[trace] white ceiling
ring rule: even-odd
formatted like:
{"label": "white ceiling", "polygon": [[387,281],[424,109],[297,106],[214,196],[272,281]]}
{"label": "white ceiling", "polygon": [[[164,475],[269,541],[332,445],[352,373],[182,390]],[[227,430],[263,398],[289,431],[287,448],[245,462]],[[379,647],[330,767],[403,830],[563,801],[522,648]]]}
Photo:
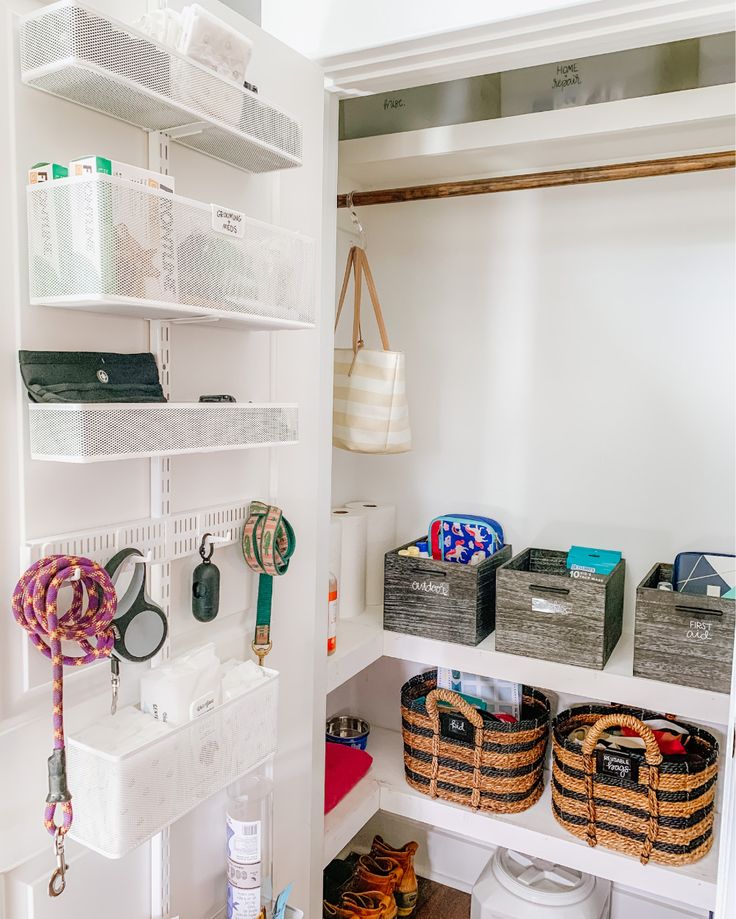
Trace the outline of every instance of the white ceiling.
{"label": "white ceiling", "polygon": [[457,29],[462,29],[560,8],[580,6],[590,0],[458,0],[372,0],[365,2],[353,0],[262,0],[262,26],[284,42],[309,57],[319,59],[352,51],[420,37]]}

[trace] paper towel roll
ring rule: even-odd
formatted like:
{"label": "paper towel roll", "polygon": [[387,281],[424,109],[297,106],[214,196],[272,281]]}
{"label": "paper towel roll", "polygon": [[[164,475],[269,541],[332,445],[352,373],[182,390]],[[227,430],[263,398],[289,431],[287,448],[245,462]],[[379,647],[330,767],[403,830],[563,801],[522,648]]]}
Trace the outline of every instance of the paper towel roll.
{"label": "paper towel roll", "polygon": [[366,533],[366,516],[352,509],[345,507],[333,509],[333,519],[338,521],[341,530],[340,549],[340,568],[338,584],[339,608],[339,617],[343,619],[356,617],[364,612],[366,604],[365,599]]}
{"label": "paper towel roll", "polygon": [[342,529],[341,524],[339,519],[333,516],[330,523],[329,570],[340,581]]}
{"label": "paper towel roll", "polygon": [[366,606],[382,605],[383,601],[384,571],[384,555],[396,547],[396,510],[394,505],[383,505],[368,501],[356,501],[345,504],[347,508],[365,516],[366,522]]}

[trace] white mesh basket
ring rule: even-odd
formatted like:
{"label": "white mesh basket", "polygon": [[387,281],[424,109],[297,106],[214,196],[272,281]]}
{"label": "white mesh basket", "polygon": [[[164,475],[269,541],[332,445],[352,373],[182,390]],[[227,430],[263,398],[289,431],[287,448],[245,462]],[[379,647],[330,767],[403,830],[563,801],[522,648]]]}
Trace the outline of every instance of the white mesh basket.
{"label": "white mesh basket", "polygon": [[278,672],[266,669],[268,677],[244,693],[190,722],[171,729],[170,733],[120,757],[103,752],[69,737],[67,741],[67,757],[69,785],[73,797],[74,819],[71,836],[82,844],[109,858],[119,858],[180,818],[201,802],[217,793],[275,752],[277,733]]}
{"label": "white mesh basket", "polygon": [[298,406],[291,404],[225,403],[29,403],[31,459],[80,463],[270,446],[298,443]]}
{"label": "white mesh basket", "polygon": [[22,82],[145,129],[165,131],[190,125],[195,133],[174,137],[175,141],[251,172],[262,172],[302,165],[302,131],[299,123],[261,98],[173,50],[155,42],[131,28],[73,1],[62,0],[23,18],[19,27]]}
{"label": "white mesh basket", "polygon": [[306,328],[314,324],[314,242],[307,237],[252,219],[240,213],[106,175],[96,174],[31,185],[27,189],[30,299],[32,303],[130,314],[150,318],[210,316],[226,325],[245,324],[265,328]]}

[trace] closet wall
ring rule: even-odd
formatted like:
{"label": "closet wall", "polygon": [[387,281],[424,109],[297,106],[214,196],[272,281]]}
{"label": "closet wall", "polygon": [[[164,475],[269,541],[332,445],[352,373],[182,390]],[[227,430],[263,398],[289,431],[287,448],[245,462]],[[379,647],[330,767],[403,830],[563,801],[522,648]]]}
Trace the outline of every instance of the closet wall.
{"label": "closet wall", "polygon": [[[726,172],[363,208],[358,210],[393,347],[405,350],[414,450],[402,456],[368,457],[333,451],[333,505],[363,497],[397,504],[398,544],[426,532],[428,521],[439,513],[464,511],[488,515],[500,520],[516,552],[527,546],[566,549],[572,543],[622,549],[627,562],[625,631],[633,631],[634,588],[651,565],[687,548],[732,552],[735,525],[732,462],[734,438],[734,281],[733,174]],[[328,697],[328,712],[350,710],[383,727],[399,729],[399,688],[403,679],[436,662],[408,663],[384,658]],[[489,852],[467,849],[470,843],[378,814],[362,835],[381,830],[422,840],[425,852],[419,866],[455,886],[471,887]],[[616,888],[613,916],[637,919],[706,915],[674,904],[655,904],[624,888]],[[338,276],[353,237],[347,211],[338,216]],[[366,343],[378,343],[374,324],[364,316]],[[552,694],[558,709],[584,700]],[[348,323],[337,339],[347,343]]]}
{"label": "closet wall", "polygon": [[[393,346],[405,351],[414,450],[402,456],[365,457],[334,450],[333,504],[369,495],[398,505],[399,543],[423,533],[433,515],[467,510],[498,518],[516,551],[528,546],[567,548],[572,543],[621,549],[627,561],[627,624],[630,631],[634,587],[652,564],[687,549],[731,550],[735,523],[732,454],[734,439],[734,269],[732,207],[733,175],[725,172],[372,207],[359,210]],[[338,274],[351,237],[339,232]],[[367,341],[377,334],[367,318]]]}

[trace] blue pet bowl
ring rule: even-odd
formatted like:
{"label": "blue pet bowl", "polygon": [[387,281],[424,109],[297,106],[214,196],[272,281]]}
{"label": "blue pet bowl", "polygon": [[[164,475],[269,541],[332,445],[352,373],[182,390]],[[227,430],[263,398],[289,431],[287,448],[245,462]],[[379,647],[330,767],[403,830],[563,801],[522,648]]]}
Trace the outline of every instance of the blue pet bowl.
{"label": "blue pet bowl", "polygon": [[328,719],[326,723],[326,741],[365,750],[370,730],[370,724],[362,718],[346,715],[339,715]]}

